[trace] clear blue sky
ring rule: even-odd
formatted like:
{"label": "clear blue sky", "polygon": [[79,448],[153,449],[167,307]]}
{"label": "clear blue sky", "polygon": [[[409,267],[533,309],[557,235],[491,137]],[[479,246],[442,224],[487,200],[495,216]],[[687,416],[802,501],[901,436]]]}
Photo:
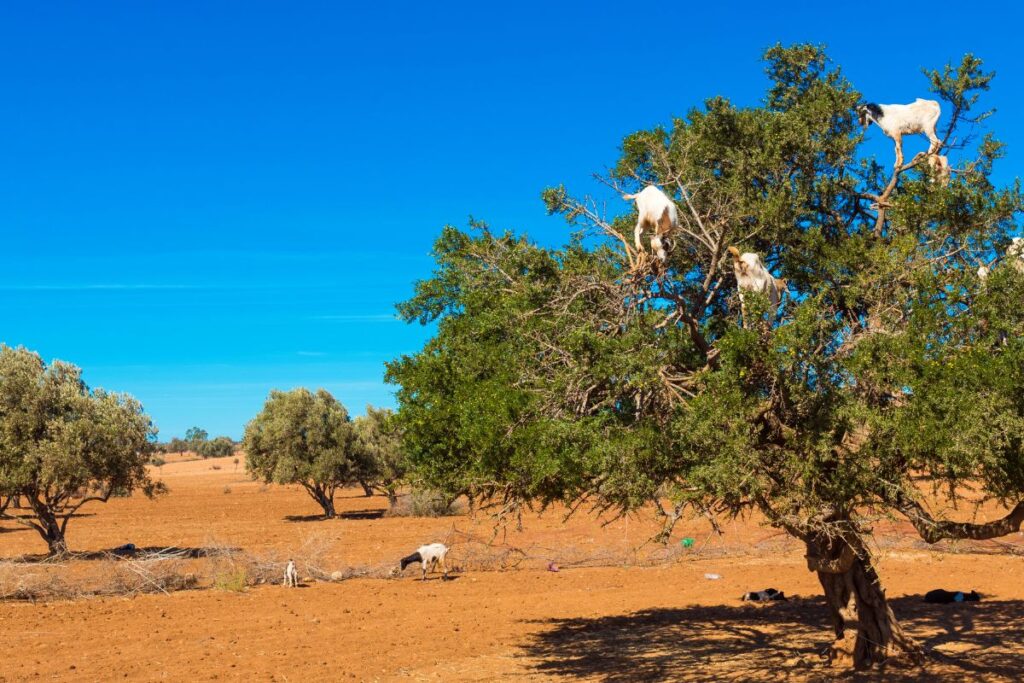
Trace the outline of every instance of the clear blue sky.
{"label": "clear blue sky", "polygon": [[[1000,73],[988,102],[1000,110],[992,125],[1011,148],[998,173],[1003,181],[1018,174],[1024,154],[1022,11],[1013,3],[914,3],[890,17],[882,14],[891,3],[575,3],[489,3],[175,2],[7,2],[0,9],[0,231],[0,341],[77,363],[91,385],[130,392],[142,401],[167,439],[194,425],[237,438],[271,388],[326,387],[358,415],[366,403],[391,405],[391,391],[382,381],[383,361],[418,349],[429,332],[394,321],[393,308],[430,269],[429,248],[442,224],[464,225],[469,215],[555,243],[566,236],[559,220],[545,216],[538,191],[561,181],[576,190],[590,189],[589,175],[613,163],[622,136],[684,112],[712,94],[755,105],[764,90],[760,51],[774,42],[824,42],[855,84],[875,102],[901,102],[928,94],[919,67],[940,65],[972,50]],[[879,150],[891,153],[876,128],[871,135]]]}

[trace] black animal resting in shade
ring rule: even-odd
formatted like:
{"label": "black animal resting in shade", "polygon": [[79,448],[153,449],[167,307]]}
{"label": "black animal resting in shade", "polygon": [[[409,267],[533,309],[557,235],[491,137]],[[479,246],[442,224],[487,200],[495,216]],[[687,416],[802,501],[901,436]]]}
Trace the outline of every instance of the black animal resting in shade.
{"label": "black animal resting in shade", "polygon": [[740,600],[747,601],[754,601],[763,602],[777,600],[786,600],[784,593],[773,588],[769,588],[761,591],[756,591],[745,593]]}
{"label": "black animal resting in shade", "polygon": [[975,590],[968,593],[957,591],[949,591],[942,589],[935,589],[927,593],[924,598],[924,602],[944,604],[968,601],[980,601],[980,596]]}

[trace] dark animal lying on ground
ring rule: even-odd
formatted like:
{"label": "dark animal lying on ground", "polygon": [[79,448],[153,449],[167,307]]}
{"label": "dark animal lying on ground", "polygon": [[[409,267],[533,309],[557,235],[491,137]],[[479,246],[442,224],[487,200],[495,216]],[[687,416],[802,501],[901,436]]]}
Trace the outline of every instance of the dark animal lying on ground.
{"label": "dark animal lying on ground", "polygon": [[946,604],[955,602],[974,601],[980,601],[980,596],[975,590],[968,593],[957,591],[949,591],[941,589],[935,589],[925,594],[924,602]]}
{"label": "dark animal lying on ground", "polygon": [[785,600],[787,599],[783,593],[773,588],[769,588],[761,591],[756,591],[745,593],[740,600],[747,601],[762,601]]}
{"label": "dark animal lying on ground", "polygon": [[138,551],[134,543],[127,543],[112,549],[110,552],[115,555],[129,555],[127,556],[133,555]]}

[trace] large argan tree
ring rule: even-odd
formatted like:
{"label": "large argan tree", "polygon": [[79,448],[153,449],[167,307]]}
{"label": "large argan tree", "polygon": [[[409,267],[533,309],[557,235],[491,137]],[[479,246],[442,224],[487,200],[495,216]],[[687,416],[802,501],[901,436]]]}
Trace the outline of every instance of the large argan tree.
{"label": "large argan tree", "polygon": [[[445,228],[435,247],[436,271],[399,310],[408,321],[437,322],[437,333],[422,351],[389,364],[389,379],[399,385],[400,420],[417,474],[433,486],[497,500],[510,508],[526,502],[591,500],[622,512],[671,499],[670,521],[686,510],[725,515],[754,510],[805,544],[808,566],[820,579],[835,627],[837,647],[862,668],[901,651],[917,659],[923,650],[899,624],[889,606],[870,549],[871,525],[881,514],[907,518],[925,540],[994,538],[1020,528],[1024,508],[1024,275],[1004,263],[983,283],[974,271],[1005,251],[1023,208],[1019,186],[997,187],[989,178],[1004,149],[991,135],[976,138],[987,115],[977,107],[992,78],[972,55],[953,66],[908,79],[908,101],[928,87],[943,106],[939,135],[955,169],[948,187],[932,175],[922,154],[899,166],[864,154],[854,111],[863,98],[817,46],[772,47],[765,55],[769,85],[762,106],[742,109],[717,96],[663,127],[630,134],[606,182],[620,192],[658,183],[678,201],[681,222],[664,265],[631,248],[632,215],[607,219],[589,198],[576,199],[561,186],[543,192],[549,211],[563,214],[575,233],[564,249],[541,248],[521,236]],[[742,325],[728,246],[759,253],[772,272],[788,279],[788,296],[777,319],[762,297],[747,294],[747,318]],[[959,507],[965,519],[947,520],[948,502],[978,489],[1007,508],[1006,516],[983,524]]]}
{"label": "large argan tree", "polygon": [[[149,497],[164,490],[162,484],[150,480],[146,468],[155,430],[140,404],[129,395],[90,389],[82,380],[80,368],[57,360],[48,366],[38,355],[27,350],[0,345],[0,518],[9,519],[38,531],[53,556],[67,552],[65,536],[68,524],[81,507],[92,502],[106,502],[113,495],[126,495],[139,488]],[[7,504],[13,499],[26,500],[32,515],[16,514]]]}
{"label": "large argan tree", "polygon": [[314,393],[302,387],[289,391],[271,391],[261,412],[246,425],[242,446],[246,454],[246,467],[252,476],[267,483],[298,484],[320,505],[327,519],[335,516],[334,495],[338,489],[357,482],[359,477],[359,449],[353,424],[345,407],[325,389],[319,389]]}

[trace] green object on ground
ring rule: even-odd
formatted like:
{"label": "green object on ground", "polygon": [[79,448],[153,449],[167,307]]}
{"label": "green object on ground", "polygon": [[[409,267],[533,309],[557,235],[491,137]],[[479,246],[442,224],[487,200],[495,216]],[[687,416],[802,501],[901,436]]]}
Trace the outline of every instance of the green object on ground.
{"label": "green object on ground", "polygon": [[693,538],[685,538],[681,540],[681,545],[685,548],[691,548],[695,542]]}

